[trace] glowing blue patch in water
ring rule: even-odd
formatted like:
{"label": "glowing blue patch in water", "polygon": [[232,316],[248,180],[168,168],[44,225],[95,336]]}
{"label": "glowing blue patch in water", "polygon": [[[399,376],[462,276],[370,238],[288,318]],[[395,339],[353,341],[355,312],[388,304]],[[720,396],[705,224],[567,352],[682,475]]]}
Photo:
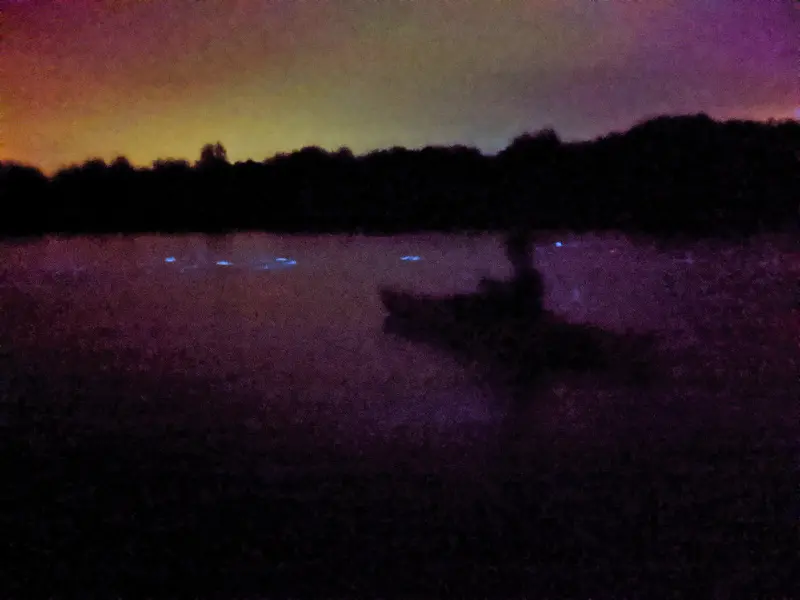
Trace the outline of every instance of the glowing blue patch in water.
{"label": "glowing blue patch in water", "polygon": [[232,266],[233,263],[229,262],[230,261],[220,260],[222,261],[217,261],[216,264],[220,266]]}
{"label": "glowing blue patch in water", "polygon": [[165,263],[172,263],[176,262],[176,258],[171,256],[172,257],[169,257],[165,258]]}
{"label": "glowing blue patch in water", "polygon": [[284,269],[288,267],[296,265],[298,261],[284,257],[279,257],[262,263],[257,267],[261,270],[269,270]]}
{"label": "glowing blue patch in water", "polygon": [[400,258],[402,259],[400,260],[407,261],[417,261],[421,260],[421,256],[404,256]]}
{"label": "glowing blue patch in water", "polygon": [[555,246],[560,248],[561,247],[563,246],[563,243],[559,241],[557,242],[555,242]]}

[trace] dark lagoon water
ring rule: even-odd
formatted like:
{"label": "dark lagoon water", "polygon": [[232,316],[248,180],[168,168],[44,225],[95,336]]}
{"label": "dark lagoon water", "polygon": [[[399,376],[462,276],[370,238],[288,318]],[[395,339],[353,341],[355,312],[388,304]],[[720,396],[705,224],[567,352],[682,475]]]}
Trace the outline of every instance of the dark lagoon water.
{"label": "dark lagoon water", "polygon": [[53,239],[0,245],[0,360],[4,362],[2,428],[7,481],[1,525],[16,557],[0,568],[9,594],[56,592],[155,593],[179,588],[194,594],[467,594],[503,596],[548,592],[596,597],[690,589],[718,595],[788,593],[797,566],[800,510],[797,473],[800,383],[800,321],[794,293],[800,259],[788,240],[761,237],[745,245],[688,243],[666,248],[617,236],[555,235],[542,239],[534,257],[547,282],[546,307],[570,322],[653,335],[653,378],[635,383],[603,372],[548,372],[527,388],[524,406],[508,402],[509,389],[486,375],[487,354],[461,355],[384,331],[380,287],[443,295],[475,291],[481,277],[510,277],[499,236],[305,237],[237,234],[233,236],[161,236]]}

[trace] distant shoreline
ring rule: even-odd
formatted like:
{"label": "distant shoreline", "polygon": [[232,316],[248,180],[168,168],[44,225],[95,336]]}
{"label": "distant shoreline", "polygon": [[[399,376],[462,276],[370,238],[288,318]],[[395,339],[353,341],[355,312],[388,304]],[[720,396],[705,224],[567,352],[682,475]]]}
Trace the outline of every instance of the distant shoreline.
{"label": "distant shoreline", "polygon": [[[83,239],[108,240],[123,238],[162,237],[179,238],[198,237],[221,238],[244,235],[286,236],[291,238],[314,237],[379,238],[401,238],[419,236],[448,236],[474,238],[495,236],[502,239],[507,233],[507,229],[495,229],[443,230],[415,230],[386,232],[365,230],[351,231],[334,230],[330,231],[269,230],[246,229],[222,231],[164,231],[92,232],[48,232],[36,234],[13,236],[0,236],[0,244],[9,245],[34,243],[48,239],[57,240]],[[678,249],[694,243],[719,244],[721,248],[734,244],[750,245],[765,240],[788,251],[800,251],[800,227],[791,226],[781,230],[767,230],[738,235],[715,233],[700,235],[679,232],[666,235],[661,235],[638,231],[628,231],[617,229],[579,231],[566,229],[550,230],[532,230],[536,246],[547,245],[577,237],[595,237],[601,240],[616,238],[637,245],[656,245],[662,250]]]}
{"label": "distant shoreline", "polygon": [[789,232],[800,226],[800,122],[715,121],[703,115],[657,117],[625,131],[588,142],[563,142],[552,129],[522,134],[495,156],[466,146],[430,147],[414,150],[398,147],[356,156],[346,147],[331,153],[316,146],[264,160],[230,163],[222,143],[205,145],[194,165],[185,160],[155,160],[151,168],[134,168],[124,156],[110,163],[97,159],[62,169],[49,178],[33,166],[0,162],[0,201],[7,211],[0,225],[0,236],[85,235],[262,232],[291,235],[332,234],[377,236],[429,232],[503,231],[521,226],[532,230],[621,231],[635,236],[742,239],[761,232]]}

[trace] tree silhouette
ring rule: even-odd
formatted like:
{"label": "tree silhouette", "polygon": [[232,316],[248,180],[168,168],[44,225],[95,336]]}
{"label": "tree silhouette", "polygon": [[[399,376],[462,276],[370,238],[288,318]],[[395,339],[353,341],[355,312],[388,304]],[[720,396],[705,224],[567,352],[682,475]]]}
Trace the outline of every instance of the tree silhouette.
{"label": "tree silhouette", "polygon": [[796,223],[800,193],[800,122],[716,121],[705,115],[663,116],[634,125],[630,130],[583,142],[563,142],[552,128],[519,135],[494,157],[473,148],[428,146],[417,150],[395,147],[355,156],[347,147],[330,152],[314,145],[263,160],[231,163],[221,142],[205,144],[196,163],[172,159],[154,160],[148,168],[133,168],[124,155],[107,164],[98,158],[63,168],[49,179],[35,169],[12,163],[0,163],[0,200],[13,209],[0,225],[0,233],[167,231],[216,231],[238,229],[303,232],[393,232],[507,229],[570,229],[579,231],[612,229],[660,236],[741,234],[776,230]]}
{"label": "tree silhouette", "polygon": [[525,133],[514,138],[508,147],[500,152],[499,158],[514,159],[518,159],[535,158],[549,155],[557,150],[561,144],[560,138],[553,128],[545,128],[532,133]]}
{"label": "tree silhouette", "polygon": [[224,146],[219,141],[213,144],[210,143],[203,146],[201,150],[198,166],[211,166],[228,163],[228,159],[227,152]]}
{"label": "tree silhouette", "polygon": [[129,171],[134,169],[127,157],[123,156],[116,156],[113,160],[110,167],[117,171]]}

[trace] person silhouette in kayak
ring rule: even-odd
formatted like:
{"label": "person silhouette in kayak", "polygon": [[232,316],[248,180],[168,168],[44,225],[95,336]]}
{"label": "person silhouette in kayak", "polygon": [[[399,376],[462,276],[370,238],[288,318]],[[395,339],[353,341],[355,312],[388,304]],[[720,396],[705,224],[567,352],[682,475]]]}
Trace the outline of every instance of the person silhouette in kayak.
{"label": "person silhouette in kayak", "polygon": [[513,278],[509,285],[485,279],[481,282],[481,288],[484,292],[508,294],[509,308],[515,316],[539,318],[543,310],[545,286],[542,274],[533,266],[533,253],[534,247],[533,236],[529,230],[517,227],[506,236],[505,243],[506,256],[513,267]]}
{"label": "person silhouette in kayak", "polygon": [[530,230],[520,228],[510,232],[505,242],[506,250],[506,255],[512,265],[514,274],[511,289],[515,311],[516,312],[537,317],[543,312],[544,292],[544,281],[540,272],[534,267],[533,260],[534,242]]}

